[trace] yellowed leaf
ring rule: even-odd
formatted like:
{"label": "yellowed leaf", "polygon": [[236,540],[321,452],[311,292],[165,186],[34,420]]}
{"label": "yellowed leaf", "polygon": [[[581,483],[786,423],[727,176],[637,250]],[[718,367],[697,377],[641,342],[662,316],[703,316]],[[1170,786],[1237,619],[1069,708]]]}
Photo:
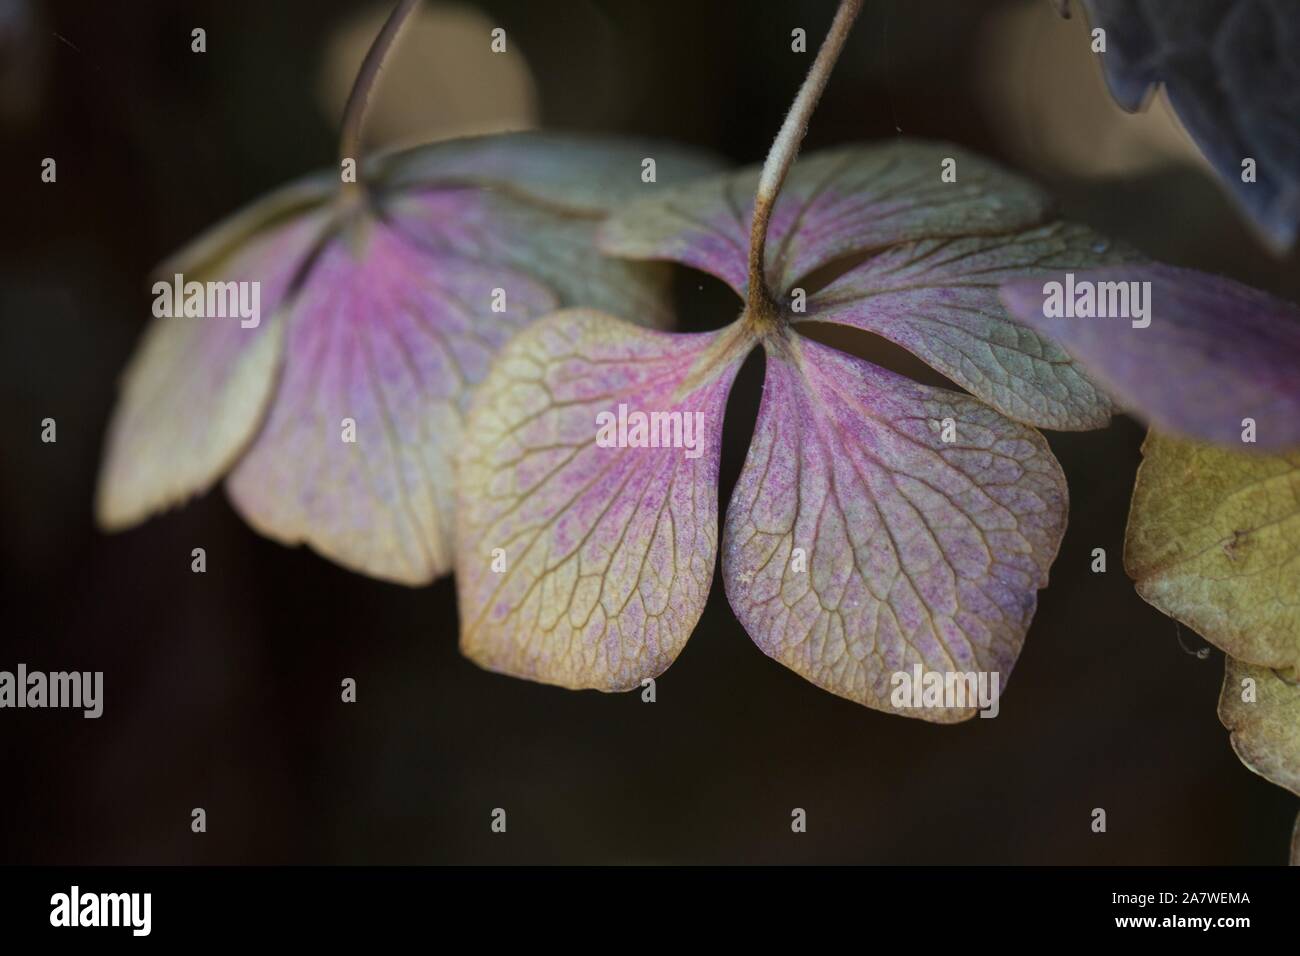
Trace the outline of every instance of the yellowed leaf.
{"label": "yellowed leaf", "polygon": [[1277,671],[1243,662],[1230,656],[1226,658],[1225,677],[1218,708],[1220,720],[1230,732],[1233,749],[1247,767],[1267,780],[1300,795],[1300,684],[1294,671]]}
{"label": "yellowed leaf", "polygon": [[1300,452],[1266,455],[1225,449],[1151,433],[1146,440],[1129,517],[1124,562],[1142,597],[1165,613],[1190,626],[1227,653],[1252,664],[1281,669],[1300,669]]}

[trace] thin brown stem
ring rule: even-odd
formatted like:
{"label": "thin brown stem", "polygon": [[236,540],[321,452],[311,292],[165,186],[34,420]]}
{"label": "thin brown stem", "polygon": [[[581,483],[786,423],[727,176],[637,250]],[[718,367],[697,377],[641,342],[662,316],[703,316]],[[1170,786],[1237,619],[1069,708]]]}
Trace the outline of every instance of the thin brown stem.
{"label": "thin brown stem", "polygon": [[841,0],[833,22],[768,154],[760,176],[751,227],[748,274],[748,310],[755,317],[772,312],[773,296],[766,283],[765,268],[766,239],[774,204],[800,147],[810,120],[862,5],[862,0]]}
{"label": "thin brown stem", "polygon": [[339,160],[354,160],[357,169],[356,182],[343,182],[343,192],[349,200],[355,199],[363,189],[361,178],[361,133],[367,106],[385,62],[402,28],[421,0],[400,0],[384,24],[368,51],[355,80],[346,105],[341,126]]}

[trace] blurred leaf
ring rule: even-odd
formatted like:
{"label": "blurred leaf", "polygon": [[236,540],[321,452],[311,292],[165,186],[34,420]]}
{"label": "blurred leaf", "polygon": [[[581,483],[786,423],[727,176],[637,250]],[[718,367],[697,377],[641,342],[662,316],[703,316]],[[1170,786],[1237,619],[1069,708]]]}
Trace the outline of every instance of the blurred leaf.
{"label": "blurred leaf", "polygon": [[[1083,0],[1092,24],[1106,29],[1107,48],[1101,59],[1109,87],[1118,103],[1131,113],[1141,107],[1152,85],[1164,83],[1171,103],[1190,134],[1244,210],[1279,249],[1288,249],[1295,241],[1300,218],[1300,63],[1295,54],[1300,47],[1300,4],[1286,0]],[[1242,182],[1242,164],[1247,157],[1256,160],[1256,182]]]}
{"label": "blurred leaf", "polygon": [[[513,34],[507,54],[496,53],[485,40],[498,24],[489,12],[475,5],[439,0],[424,0],[404,23],[401,42],[383,65],[383,96],[375,98],[366,110],[367,136],[372,143],[425,142],[530,129],[538,126],[538,91],[527,57]],[[331,119],[341,115],[364,57],[388,15],[387,4],[349,4],[347,17],[334,27],[328,44],[321,53],[317,85],[324,114]]]}
{"label": "blurred leaf", "polygon": [[[1300,446],[1300,308],[1266,293],[1219,276],[1158,264],[1083,271],[1071,279],[1059,272],[1004,284],[1001,297],[1016,318],[1058,343],[1125,408],[1160,430],[1240,449],[1280,450]],[[1119,316],[1091,317],[1048,313],[1049,283],[1069,299],[1068,281],[1074,286],[1122,303]],[[1242,439],[1245,418],[1254,420],[1255,443],[1245,444]],[[1135,289],[1144,288],[1145,317],[1136,319]],[[1122,299],[1109,295],[1108,289],[1123,293]]]}

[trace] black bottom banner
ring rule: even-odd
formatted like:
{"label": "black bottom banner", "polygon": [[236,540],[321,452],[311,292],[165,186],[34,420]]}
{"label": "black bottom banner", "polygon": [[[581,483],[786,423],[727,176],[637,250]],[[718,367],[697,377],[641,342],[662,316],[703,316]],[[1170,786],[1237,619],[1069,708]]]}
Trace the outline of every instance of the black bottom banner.
{"label": "black bottom banner", "polygon": [[10,941],[50,935],[92,944],[115,938],[214,943],[272,940],[339,942],[413,934],[453,921],[481,933],[574,934],[590,940],[593,929],[619,934],[669,931],[673,923],[716,925],[730,937],[751,928],[765,934],[783,923],[802,933],[849,921],[862,930],[912,932],[923,926],[949,935],[988,934],[989,940],[1064,938],[1102,934],[1177,937],[1194,933],[1231,940],[1241,933],[1294,931],[1298,874],[1289,869],[931,868],[497,868],[224,867],[216,868],[128,867],[88,868],[0,868],[0,918]]}

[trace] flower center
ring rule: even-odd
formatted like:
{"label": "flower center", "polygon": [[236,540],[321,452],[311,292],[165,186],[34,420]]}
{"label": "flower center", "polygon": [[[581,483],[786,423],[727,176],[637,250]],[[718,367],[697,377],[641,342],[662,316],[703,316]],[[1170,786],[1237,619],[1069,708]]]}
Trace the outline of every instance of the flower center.
{"label": "flower center", "polygon": [[740,323],[745,330],[757,340],[763,340],[782,333],[791,322],[789,310],[773,296],[764,283],[759,282],[750,287],[745,309],[741,317]]}

